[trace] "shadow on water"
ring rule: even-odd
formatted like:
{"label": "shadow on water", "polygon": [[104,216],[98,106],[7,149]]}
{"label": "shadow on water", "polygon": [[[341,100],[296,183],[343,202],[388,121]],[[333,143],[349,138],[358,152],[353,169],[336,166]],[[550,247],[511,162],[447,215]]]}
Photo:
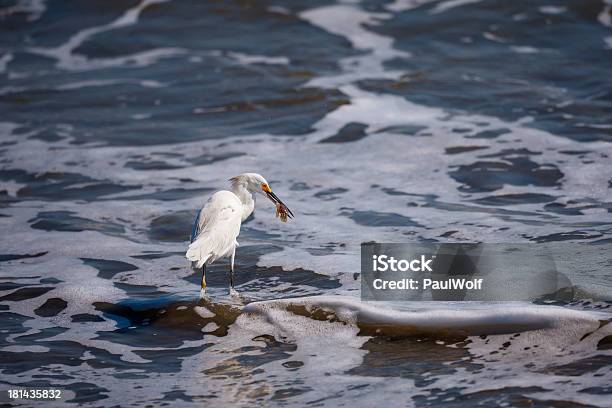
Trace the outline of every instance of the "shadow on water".
{"label": "shadow on water", "polygon": [[[211,297],[195,298],[181,298],[174,295],[166,295],[155,299],[139,300],[132,299],[116,303],[98,302],[94,303],[96,310],[101,311],[105,318],[113,320],[117,323],[117,329],[112,332],[99,332],[100,338],[119,343],[137,347],[158,347],[169,348],[181,346],[185,341],[194,340],[201,340],[204,334],[210,334],[216,336],[226,336],[229,327],[241,313],[242,303],[237,300],[228,299],[223,302],[214,302]],[[206,327],[213,322],[214,330],[206,331]]]}
{"label": "shadow on water", "polygon": [[[136,347],[178,347],[186,341],[202,339],[203,334],[218,336],[226,336],[229,327],[241,313],[243,306],[254,301],[321,294],[327,290],[341,287],[339,281],[328,276],[302,269],[286,271],[279,267],[259,267],[251,265],[238,264],[237,284],[238,296],[228,296],[228,278],[227,265],[212,265],[207,272],[207,294],[203,297],[194,297],[200,292],[196,289],[188,294],[170,294],[158,291],[149,286],[130,285],[120,282],[112,282],[115,286],[125,290],[129,298],[113,303],[109,302],[94,302],[94,307],[103,314],[104,318],[116,321],[117,328],[111,332],[99,332],[99,338]],[[100,276],[110,279],[117,273],[132,269],[132,265],[122,262],[91,259],[83,259],[86,263],[97,268]],[[199,284],[201,271],[194,269],[194,273],[184,279],[194,283],[194,290]],[[88,315],[78,317],[86,321],[97,316]],[[243,260],[247,262],[249,250]]]}

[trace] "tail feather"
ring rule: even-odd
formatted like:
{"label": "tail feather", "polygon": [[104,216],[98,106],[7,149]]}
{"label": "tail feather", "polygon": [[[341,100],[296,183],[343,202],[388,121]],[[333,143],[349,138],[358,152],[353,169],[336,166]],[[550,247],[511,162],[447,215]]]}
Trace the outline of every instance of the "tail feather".
{"label": "tail feather", "polygon": [[195,263],[198,268],[200,268],[211,258],[213,254],[209,250],[208,240],[204,238],[200,239],[197,239],[189,245],[188,249],[186,253],[186,258],[191,261]]}
{"label": "tail feather", "polygon": [[200,268],[205,264],[209,264],[222,257],[227,256],[237,245],[235,239],[230,240],[229,237],[224,237],[218,234],[211,233],[210,231],[204,231],[195,241],[190,244],[186,253],[186,258],[196,264],[196,267]]}

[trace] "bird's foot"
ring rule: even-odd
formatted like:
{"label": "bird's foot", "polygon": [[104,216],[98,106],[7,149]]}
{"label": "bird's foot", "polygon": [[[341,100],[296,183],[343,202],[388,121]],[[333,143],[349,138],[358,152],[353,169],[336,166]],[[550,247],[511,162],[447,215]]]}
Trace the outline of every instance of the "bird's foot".
{"label": "bird's foot", "polygon": [[235,298],[241,298],[240,294],[232,287],[230,287],[229,292],[230,297]]}
{"label": "bird's foot", "polygon": [[208,296],[206,294],[206,288],[204,287],[202,288],[201,289],[200,294],[200,298],[207,298]]}

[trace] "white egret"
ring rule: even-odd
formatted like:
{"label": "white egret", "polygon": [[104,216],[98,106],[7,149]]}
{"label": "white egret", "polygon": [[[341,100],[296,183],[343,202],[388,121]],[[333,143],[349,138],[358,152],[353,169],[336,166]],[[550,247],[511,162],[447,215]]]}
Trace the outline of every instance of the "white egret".
{"label": "white egret", "polygon": [[191,242],[185,255],[196,268],[202,268],[201,288],[203,292],[206,287],[206,267],[221,258],[230,257],[230,293],[234,292],[234,261],[236,248],[238,244],[237,240],[242,222],[250,216],[254,209],[255,203],[254,193],[265,195],[276,205],[276,212],[283,222],[294,215],[278,197],[274,194],[265,178],[258,173],[244,173],[230,179],[232,187],[231,191],[223,190],[214,193],[198,213],[195,220],[191,236]]}

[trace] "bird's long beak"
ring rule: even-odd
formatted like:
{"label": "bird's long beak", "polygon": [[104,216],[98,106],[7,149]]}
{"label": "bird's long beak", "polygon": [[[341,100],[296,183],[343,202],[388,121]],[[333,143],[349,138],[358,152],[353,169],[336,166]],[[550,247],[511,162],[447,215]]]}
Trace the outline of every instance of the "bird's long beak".
{"label": "bird's long beak", "polygon": [[290,218],[293,218],[294,216],[290,209],[270,190],[266,191],[266,193],[268,197],[275,205],[280,204],[285,208]]}

